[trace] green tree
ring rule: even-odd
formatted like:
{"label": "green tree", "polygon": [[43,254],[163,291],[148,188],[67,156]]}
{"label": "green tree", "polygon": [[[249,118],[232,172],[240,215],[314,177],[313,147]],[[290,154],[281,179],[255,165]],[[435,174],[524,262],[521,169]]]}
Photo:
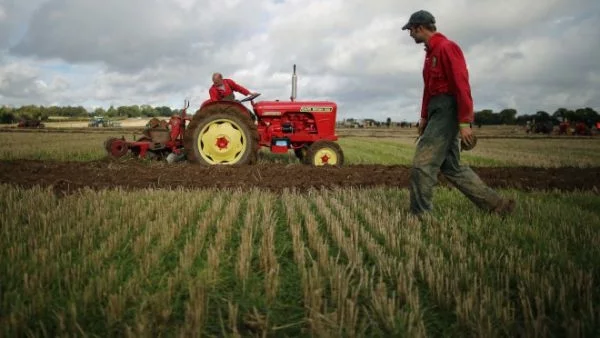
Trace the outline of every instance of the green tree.
{"label": "green tree", "polygon": [[584,108],[576,109],[574,114],[578,120],[579,121],[584,122],[589,126],[593,125],[594,124],[599,121],[600,121],[600,117],[597,112],[593,109],[589,107]]}
{"label": "green tree", "polygon": [[551,120],[551,117],[547,112],[543,111],[537,111],[535,115],[535,117],[536,121],[541,122],[543,122]]}
{"label": "green tree", "polygon": [[492,110],[488,109],[485,109],[474,113],[475,124],[479,124],[486,125],[497,124],[495,115]]}
{"label": "green tree", "polygon": [[569,110],[565,108],[560,108],[556,110],[552,115],[554,118],[561,119],[567,117]]}
{"label": "green tree", "polygon": [[25,118],[32,119],[38,119],[41,117],[41,113],[39,107],[34,105],[26,105],[24,106],[18,107],[15,114]]}
{"label": "green tree", "polygon": [[160,107],[156,107],[155,110],[158,111],[159,116],[166,117],[172,116],[173,113],[170,107],[166,106],[162,106]]}
{"label": "green tree", "polygon": [[122,117],[127,116],[129,110],[127,106],[119,106],[117,109],[117,116]]}
{"label": "green tree", "polygon": [[516,123],[516,118],[517,112],[516,110],[511,108],[512,109],[503,109],[499,114],[500,123],[505,124],[511,125]]}
{"label": "green tree", "polygon": [[13,123],[17,121],[16,117],[13,112],[13,109],[8,107],[0,107],[0,123],[7,124]]}
{"label": "green tree", "polygon": [[61,108],[57,106],[51,106],[46,109],[46,111],[49,116],[62,116],[62,108]]}
{"label": "green tree", "polygon": [[140,108],[141,113],[140,111],[141,116],[150,117],[154,117],[158,115],[158,113],[156,109],[149,105],[142,105]]}
{"label": "green tree", "polygon": [[107,117],[112,118],[117,116],[118,114],[117,109],[113,108],[115,107],[111,105],[107,111],[106,114]]}

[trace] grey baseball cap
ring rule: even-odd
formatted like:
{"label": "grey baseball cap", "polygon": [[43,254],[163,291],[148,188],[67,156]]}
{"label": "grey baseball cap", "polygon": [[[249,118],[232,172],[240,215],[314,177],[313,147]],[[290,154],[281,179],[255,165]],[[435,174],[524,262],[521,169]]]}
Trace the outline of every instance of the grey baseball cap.
{"label": "grey baseball cap", "polygon": [[410,28],[413,26],[418,25],[431,24],[435,24],[435,19],[433,15],[429,12],[424,10],[419,10],[411,15],[408,22],[402,27],[402,31]]}

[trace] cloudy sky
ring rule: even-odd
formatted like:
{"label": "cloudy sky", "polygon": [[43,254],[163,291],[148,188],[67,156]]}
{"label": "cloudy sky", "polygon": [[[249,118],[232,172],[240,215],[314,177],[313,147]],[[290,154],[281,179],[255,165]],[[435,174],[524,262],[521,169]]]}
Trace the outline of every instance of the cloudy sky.
{"label": "cloudy sky", "polygon": [[422,88],[421,70],[424,52],[401,28],[413,11],[426,8],[436,17],[440,31],[460,44],[467,58],[476,110],[514,108],[521,114],[543,110],[554,112],[558,107],[576,108],[588,106],[600,111],[600,1],[596,0],[429,0],[415,1],[393,0],[110,0],[0,0],[0,104],[82,105],[88,108],[136,104],[167,105],[177,109],[188,97],[196,107],[207,97],[212,73],[218,71],[254,91],[262,92],[261,99],[289,100],[292,65],[297,64],[299,79],[298,99],[324,99],[337,101],[339,108],[339,118],[364,117],[414,120],[418,118]]}

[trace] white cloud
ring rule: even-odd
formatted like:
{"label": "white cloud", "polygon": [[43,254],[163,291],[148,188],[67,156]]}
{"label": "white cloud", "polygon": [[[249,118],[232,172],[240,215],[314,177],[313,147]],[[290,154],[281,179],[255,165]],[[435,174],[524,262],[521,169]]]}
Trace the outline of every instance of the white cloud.
{"label": "white cloud", "polygon": [[521,1],[463,0],[459,1],[425,0],[419,3],[394,0],[277,0],[216,1],[200,0],[121,1],[69,0],[0,0],[0,57],[0,99],[7,104],[45,103],[97,105],[146,104],[179,106],[186,96],[197,106],[207,97],[211,74],[218,70],[251,90],[261,92],[264,99],[289,99],[292,63],[298,64],[299,80],[298,99],[326,99],[338,102],[341,117],[369,117],[384,119],[389,116],[396,120],[417,118],[422,90],[423,46],[415,44],[402,27],[412,12],[428,8],[436,17],[440,31],[460,44],[467,56],[476,109],[513,107],[523,114],[541,110],[553,111],[560,107],[590,106],[600,110],[600,61],[599,32],[594,26],[600,17],[600,3],[594,0],[545,0]]}
{"label": "white cloud", "polygon": [[68,91],[70,87],[69,81],[65,78],[59,75],[53,75],[46,80],[39,68],[30,65],[26,62],[18,61],[5,64],[0,66],[0,98],[3,102],[9,100],[19,105],[34,104],[47,104],[55,98],[63,95],[65,91]]}
{"label": "white cloud", "polygon": [[0,3],[0,22],[5,21],[7,17],[6,11],[2,5]]}

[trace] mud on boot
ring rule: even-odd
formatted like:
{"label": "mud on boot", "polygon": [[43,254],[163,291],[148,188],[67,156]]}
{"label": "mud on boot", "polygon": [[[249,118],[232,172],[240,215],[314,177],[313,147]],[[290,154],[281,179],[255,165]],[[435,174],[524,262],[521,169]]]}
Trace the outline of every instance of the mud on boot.
{"label": "mud on boot", "polygon": [[503,199],[498,206],[491,210],[492,213],[501,216],[505,216],[512,213],[513,212],[516,205],[516,203],[514,199]]}

